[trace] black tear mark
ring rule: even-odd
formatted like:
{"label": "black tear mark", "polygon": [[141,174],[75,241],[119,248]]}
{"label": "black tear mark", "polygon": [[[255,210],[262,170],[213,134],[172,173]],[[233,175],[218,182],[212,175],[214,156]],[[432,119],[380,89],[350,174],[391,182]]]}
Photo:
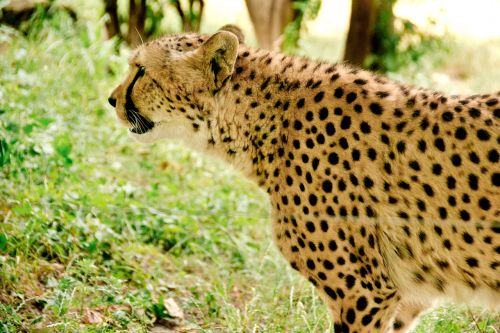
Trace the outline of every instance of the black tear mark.
{"label": "black tear mark", "polygon": [[135,126],[131,131],[138,134],[142,134],[147,132],[154,127],[154,122],[153,122],[140,114],[138,109],[134,103],[131,96],[134,87],[138,79],[145,75],[145,69],[141,66],[137,72],[131,83],[126,90],[126,101],[124,106],[126,111],[125,114],[129,122]]}

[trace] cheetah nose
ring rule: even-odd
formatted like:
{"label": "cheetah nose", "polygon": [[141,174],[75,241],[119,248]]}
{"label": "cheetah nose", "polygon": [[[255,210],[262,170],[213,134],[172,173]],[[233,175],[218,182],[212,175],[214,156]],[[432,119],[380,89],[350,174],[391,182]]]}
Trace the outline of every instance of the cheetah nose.
{"label": "cheetah nose", "polygon": [[116,98],[112,97],[109,97],[108,100],[109,104],[113,107],[116,107],[116,100],[117,102]]}

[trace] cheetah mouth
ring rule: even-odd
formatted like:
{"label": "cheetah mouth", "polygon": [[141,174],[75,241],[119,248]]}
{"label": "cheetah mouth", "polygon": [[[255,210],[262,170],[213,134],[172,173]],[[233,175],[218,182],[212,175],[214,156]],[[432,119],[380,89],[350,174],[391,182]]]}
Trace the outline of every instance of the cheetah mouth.
{"label": "cheetah mouth", "polygon": [[125,105],[125,114],[127,119],[132,126],[129,129],[130,132],[137,134],[144,134],[148,132],[154,128],[155,124],[153,121],[146,117],[141,114],[138,109],[133,102],[128,94]]}
{"label": "cheetah mouth", "polygon": [[141,125],[137,124],[136,126],[129,128],[129,132],[137,135],[141,135],[152,132],[154,128],[159,128],[167,122],[163,121],[158,121],[156,122],[150,121],[147,123],[141,123]]}
{"label": "cheetah mouth", "polygon": [[140,114],[139,110],[137,108],[131,100],[132,99],[127,99],[125,106],[125,111],[126,117],[129,122],[132,126],[129,129],[130,132],[137,134],[144,134],[148,132],[154,128],[155,122]]}
{"label": "cheetah mouth", "polygon": [[146,118],[139,115],[142,119],[136,118],[134,123],[135,123],[134,127],[130,128],[129,127],[129,131],[135,134],[140,134],[138,135],[144,134],[150,131],[155,127],[155,123]]}

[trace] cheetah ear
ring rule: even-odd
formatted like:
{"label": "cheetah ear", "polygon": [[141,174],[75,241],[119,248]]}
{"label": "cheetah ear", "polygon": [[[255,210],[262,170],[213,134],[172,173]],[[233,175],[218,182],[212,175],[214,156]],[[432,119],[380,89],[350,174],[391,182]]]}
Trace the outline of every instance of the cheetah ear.
{"label": "cheetah ear", "polygon": [[231,24],[228,24],[223,26],[217,31],[225,31],[233,33],[236,37],[237,36],[239,44],[240,43],[244,43],[244,41],[245,37],[243,32],[239,26]]}
{"label": "cheetah ear", "polygon": [[233,33],[225,30],[219,31],[210,37],[206,42],[201,45],[197,51],[198,55],[201,57],[203,69],[206,74],[211,80],[213,90],[218,91],[230,77],[234,70],[234,65],[236,61],[239,41],[237,36]]}

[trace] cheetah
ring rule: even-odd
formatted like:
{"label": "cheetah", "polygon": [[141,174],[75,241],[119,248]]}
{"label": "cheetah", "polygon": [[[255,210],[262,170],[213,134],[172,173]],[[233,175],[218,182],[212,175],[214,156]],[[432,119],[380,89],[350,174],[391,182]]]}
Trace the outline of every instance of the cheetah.
{"label": "cheetah", "polygon": [[497,310],[500,304],[500,173],[499,162],[500,126],[500,93],[467,97],[453,96],[408,86],[345,64],[327,64],[246,46],[240,28],[228,24],[211,36],[190,33],[166,36],[140,46],[131,56],[129,74],[108,99],[119,119],[137,142],[150,143],[162,139],[178,141],[201,152],[217,156],[235,167],[267,192],[270,199],[273,236],[275,243],[290,265],[314,285],[331,312],[335,333],[407,332],[419,314],[441,300],[475,303]]}

